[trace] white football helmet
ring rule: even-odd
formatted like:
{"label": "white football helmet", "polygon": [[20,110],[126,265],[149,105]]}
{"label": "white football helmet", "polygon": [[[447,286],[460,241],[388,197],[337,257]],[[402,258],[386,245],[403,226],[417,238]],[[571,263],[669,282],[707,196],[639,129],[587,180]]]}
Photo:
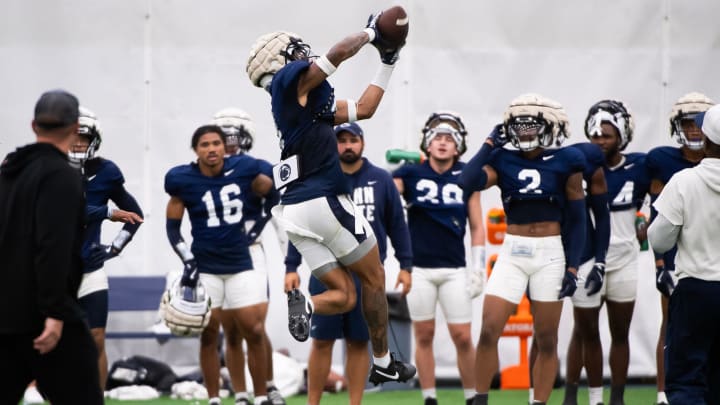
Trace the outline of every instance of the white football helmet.
{"label": "white football helmet", "polygon": [[691,92],[680,97],[673,106],[669,117],[671,137],[681,144],[685,145],[692,150],[699,150],[703,148],[704,144],[703,139],[693,140],[689,140],[682,127],[682,122],[688,120],[693,120],[698,113],[704,112],[715,105],[714,101],[703,94],[698,92]]}
{"label": "white football helmet", "polygon": [[[567,121],[564,113],[565,121],[562,120],[564,110],[560,104],[550,99],[534,93],[528,93],[513,99],[504,114],[504,129],[514,147],[522,151],[530,151],[539,147],[548,148],[554,145],[557,139],[569,129],[563,129]],[[528,140],[528,136],[534,136]]]}
{"label": "white football helmet", "polygon": [[160,308],[160,315],[166,325],[173,334],[180,336],[195,336],[200,334],[208,324],[210,319],[211,303],[210,298],[201,282],[198,280],[196,288],[184,287],[180,284],[180,277],[173,282],[171,287],[162,296]]}
{"label": "white football helmet", "polygon": [[590,107],[585,122],[585,134],[588,139],[602,134],[601,124],[604,122],[610,124],[617,129],[620,139],[619,150],[623,151],[632,140],[635,126],[632,115],[628,107],[623,102],[616,100],[608,99],[599,101]]}
{"label": "white football helmet", "polygon": [[87,160],[92,159],[99,148],[102,141],[102,132],[99,121],[94,113],[90,110],[80,105],[79,110],[79,121],[78,135],[85,138],[89,141],[88,147],[83,151],[74,151],[72,146],[68,153],[69,160],[73,166],[80,167]]}
{"label": "white football helmet", "polygon": [[438,134],[442,133],[451,135],[455,142],[459,157],[467,150],[466,142],[467,130],[459,114],[451,111],[438,111],[432,113],[425,122],[422,131],[423,136],[421,142],[420,149],[427,154],[427,148],[434,137]]}
{"label": "white football helmet", "polygon": [[295,60],[304,59],[310,56],[310,46],[302,41],[302,39],[295,33],[284,31],[277,31],[260,36],[255,42],[252,47],[247,61],[246,70],[251,82],[257,87],[268,89],[273,75],[289,62]]}
{"label": "white football helmet", "polygon": [[238,148],[240,152],[245,153],[249,151],[252,147],[255,134],[255,128],[251,117],[243,110],[238,108],[230,107],[218,111],[213,117],[212,124],[219,126],[225,134],[226,138],[226,146],[231,148],[234,147]]}

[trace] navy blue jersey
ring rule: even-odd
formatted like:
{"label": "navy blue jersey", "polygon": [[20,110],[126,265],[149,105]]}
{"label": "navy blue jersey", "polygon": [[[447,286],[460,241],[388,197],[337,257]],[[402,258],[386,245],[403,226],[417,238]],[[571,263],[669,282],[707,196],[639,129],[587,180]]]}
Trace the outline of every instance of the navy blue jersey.
{"label": "navy blue jersey", "polygon": [[256,176],[263,173],[261,164],[258,160],[246,155],[225,157],[223,169],[219,175],[212,177],[203,175],[196,163],[174,167],[165,175],[165,192],[182,200],[188,213],[192,229],[193,239],[191,249],[201,272],[215,274],[232,274],[253,268],[248,246],[248,239],[242,224],[243,215],[244,197],[252,195],[251,185]]}
{"label": "navy blue jersey", "polygon": [[[412,252],[410,244],[410,236],[406,222],[399,194],[390,174],[386,171],[370,163],[367,159],[363,157],[363,164],[357,172],[345,175],[353,190],[351,195],[354,203],[359,207],[375,233],[381,260],[385,260],[387,252],[387,238],[389,237],[395,251],[395,256],[399,263],[401,269],[410,269],[412,265]],[[286,263],[289,271],[293,271],[299,266],[301,259],[299,252],[293,247],[288,252]]]}
{"label": "navy blue jersey", "polygon": [[[82,250],[83,259],[87,259],[92,245],[101,243],[101,230],[103,220],[107,218],[107,205],[110,200],[120,209],[137,213],[142,217],[142,211],[134,198],[124,189],[124,178],[118,166],[113,161],[98,157],[86,161],[84,166],[86,202],[86,227]],[[133,235],[140,225],[140,224],[126,224],[122,227]],[[89,267],[85,264],[84,272],[92,272],[100,267]],[[99,213],[103,212],[103,215],[92,215],[93,212]]]}
{"label": "navy blue jersey", "polygon": [[647,154],[646,163],[651,180],[654,179],[659,180],[663,185],[667,183],[674,174],[684,169],[694,167],[697,163],[686,160],[683,156],[681,148],[666,146],[661,146],[653,149]]}
{"label": "navy blue jersey", "polygon": [[605,167],[605,157],[600,147],[589,142],[583,142],[570,145],[568,147],[574,148],[580,151],[585,158],[585,167],[583,171],[583,177],[586,200],[586,205],[588,212],[586,226],[586,236],[581,259],[581,264],[592,258],[596,255],[595,249],[596,243],[595,226],[591,212],[590,190],[592,182],[592,178],[597,169]]}
{"label": "navy blue jersey", "polygon": [[[265,214],[263,208],[263,197],[260,196],[254,193],[248,193],[243,196],[243,221],[251,221],[256,222],[262,219]],[[272,169],[272,165],[266,161],[261,159],[257,159],[261,174],[268,176],[271,180],[273,178]]]}
{"label": "navy blue jersey", "polygon": [[624,155],[624,162],[613,168],[605,167],[604,172],[607,184],[608,192],[608,197],[611,212],[633,209],[633,213],[641,208],[644,201],[645,197],[649,190],[650,179],[646,163],[646,155],[643,153],[630,153]]}
{"label": "navy blue jersey", "polygon": [[497,148],[493,150],[488,163],[497,173],[498,183],[508,224],[524,224],[545,221],[551,221],[562,222],[563,210],[566,204],[566,182],[573,173],[582,172],[586,169],[585,159],[582,152],[575,148],[566,147],[559,149],[547,149],[534,159],[525,158],[520,151]]}
{"label": "navy blue jersey", "polygon": [[[663,185],[667,184],[671,177],[676,173],[684,169],[696,166],[698,162],[693,162],[684,158],[682,154],[682,148],[666,146],[661,146],[653,149],[647,154],[646,163],[651,180],[659,180]],[[656,253],[656,259],[662,258],[664,262],[665,267],[669,269],[674,269],[674,261],[677,251],[677,247],[675,247],[661,255]],[[656,214],[654,207],[651,207],[652,215],[652,220]]]}
{"label": "navy blue jersey", "polygon": [[306,106],[301,106],[298,102],[297,88],[300,75],[308,69],[310,62],[302,60],[289,63],[276,73],[271,83],[272,105],[273,118],[281,136],[282,160],[297,154],[299,162],[299,179],[289,184],[281,198],[282,204],[292,204],[320,197],[350,193],[350,189],[344,178],[340,165],[336,137],[333,130],[335,107],[334,91],[328,82],[324,81],[308,93]]}
{"label": "navy blue jersey", "polygon": [[463,192],[458,183],[459,176],[465,164],[457,161],[449,170],[441,174],[434,171],[427,161],[420,164],[410,164],[400,167],[393,173],[393,177],[402,179],[404,186],[404,197],[407,204],[408,221],[413,252],[413,266],[429,268],[452,267],[462,267],[466,266],[464,242],[468,211],[463,199]]}

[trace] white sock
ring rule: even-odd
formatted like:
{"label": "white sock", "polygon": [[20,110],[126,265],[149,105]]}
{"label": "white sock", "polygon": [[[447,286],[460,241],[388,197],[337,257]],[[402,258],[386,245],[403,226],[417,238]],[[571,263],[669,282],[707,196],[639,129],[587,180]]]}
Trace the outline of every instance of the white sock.
{"label": "white sock", "polygon": [[274,381],[272,380],[270,380],[266,382],[266,388],[269,388],[274,386]]}
{"label": "white sock", "polygon": [[534,398],[534,388],[530,387],[532,388],[529,388],[529,402],[532,403]]}
{"label": "white sock", "polygon": [[248,399],[249,397],[248,393],[246,392],[236,392],[234,396],[234,397],[236,401],[242,399]]}
{"label": "white sock", "polygon": [[256,396],[254,400],[254,405],[261,405],[262,403],[263,402],[267,400],[267,396]]}
{"label": "white sock", "polygon": [[380,357],[375,357],[373,354],[373,363],[383,368],[387,368],[390,364],[391,360],[390,354],[388,351],[384,356]]}
{"label": "white sock", "polygon": [[588,388],[589,400],[590,405],[596,405],[599,403],[603,403],[603,388],[604,387],[601,386],[597,387],[590,387]]}
{"label": "white sock", "polygon": [[667,399],[667,397],[664,391],[661,391],[657,393],[657,403],[669,403],[669,401]]}
{"label": "white sock", "polygon": [[208,402],[209,405],[221,405],[221,401],[219,397],[212,397],[214,398],[210,398]]}
{"label": "white sock", "polygon": [[466,400],[474,398],[476,392],[474,388],[470,388],[472,389],[463,389],[464,395],[464,397]]}
{"label": "white sock", "polygon": [[423,399],[424,398],[436,398],[436,390],[433,386],[433,388],[423,389],[421,390]]}

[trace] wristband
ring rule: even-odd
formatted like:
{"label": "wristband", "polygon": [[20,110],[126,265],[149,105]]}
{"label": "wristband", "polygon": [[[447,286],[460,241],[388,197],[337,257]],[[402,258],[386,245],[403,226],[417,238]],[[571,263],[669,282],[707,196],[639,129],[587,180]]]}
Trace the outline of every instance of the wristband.
{"label": "wristband", "polygon": [[375,30],[374,30],[371,28],[366,28],[362,31],[365,32],[368,36],[368,42],[370,42],[370,43],[374,41],[376,36]]}
{"label": "wristband", "polygon": [[122,229],[115,238],[112,243],[112,247],[118,251],[122,251],[126,244],[128,243],[132,236],[129,231]]}
{"label": "wristband", "polygon": [[325,76],[330,76],[336,71],[337,67],[332,64],[329,60],[326,55],[322,55],[320,58],[316,59],[315,64],[327,75]]}
{"label": "wristband", "polygon": [[481,245],[471,246],[471,253],[473,264],[477,269],[484,270],[485,266],[485,247]]}
{"label": "wristband", "polygon": [[351,123],[357,121],[357,104],[355,100],[349,99],[347,101],[348,118],[348,122]]}
{"label": "wristband", "polygon": [[384,91],[387,87],[394,68],[394,65],[381,64],[380,68],[378,70],[374,79],[372,80],[371,85],[374,85],[380,88]]}
{"label": "wristband", "polygon": [[110,206],[108,206],[107,213],[107,217],[108,219],[112,219],[113,216],[117,209],[114,208]]}

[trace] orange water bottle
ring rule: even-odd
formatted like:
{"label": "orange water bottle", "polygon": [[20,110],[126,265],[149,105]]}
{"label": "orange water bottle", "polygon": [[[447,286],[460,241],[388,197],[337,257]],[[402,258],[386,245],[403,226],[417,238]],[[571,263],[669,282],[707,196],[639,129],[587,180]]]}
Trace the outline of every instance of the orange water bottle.
{"label": "orange water bottle", "polygon": [[503,243],[507,227],[505,214],[503,209],[495,207],[490,209],[487,214],[487,219],[486,223],[487,229],[487,239],[490,244],[499,245]]}

